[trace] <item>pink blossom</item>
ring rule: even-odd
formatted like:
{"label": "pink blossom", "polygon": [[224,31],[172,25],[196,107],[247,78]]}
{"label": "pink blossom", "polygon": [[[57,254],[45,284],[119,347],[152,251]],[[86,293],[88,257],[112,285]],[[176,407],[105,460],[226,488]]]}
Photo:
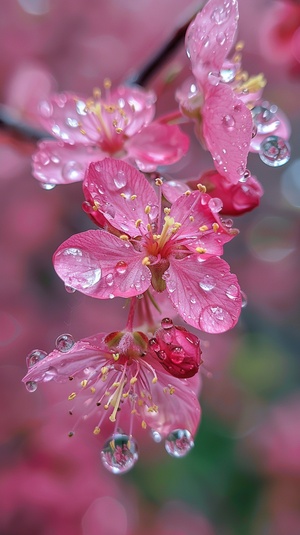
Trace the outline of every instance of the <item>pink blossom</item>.
{"label": "pink blossom", "polygon": [[[231,59],[227,57],[235,39],[239,14],[237,0],[209,0],[188,28],[186,36],[186,45],[195,80],[184,87],[177,95],[183,113],[194,120],[196,135],[212,155],[217,172],[233,184],[237,184],[244,176],[249,151],[259,152],[262,160],[269,165],[276,166],[284,164],[289,158],[290,148],[286,140],[289,135],[289,125],[276,106],[261,100],[262,91],[266,82],[262,74],[250,78],[241,68],[241,44],[237,43],[235,53]],[[256,143],[251,140],[258,133]]]}
{"label": "pink blossom", "polygon": [[72,236],[57,249],[53,258],[55,270],[65,284],[93,297],[104,299],[116,297],[130,297],[142,294],[150,287],[159,292],[166,290],[173,305],[187,323],[208,332],[223,332],[233,327],[237,322],[241,307],[241,296],[236,276],[230,273],[228,264],[218,256],[223,253],[223,245],[237,235],[237,230],[224,226],[217,213],[222,207],[221,199],[214,199],[199,190],[179,197],[170,208],[165,208],[163,224],[159,198],[154,189],[140,172],[128,164],[114,159],[106,159],[90,165],[84,184],[84,190],[87,200],[86,209],[102,229],[88,231]]}
{"label": "pink blossom", "polygon": [[[107,334],[103,333],[74,342],[70,334],[61,335],[56,342],[56,348],[48,355],[39,350],[35,350],[27,357],[28,373],[23,379],[29,392],[35,392],[38,382],[46,382],[53,380],[61,383],[72,379],[72,391],[68,397],[72,404],[69,414],[74,415],[78,410],[77,397],[82,399],[80,418],[85,420],[92,416],[97,416],[97,424],[94,428],[94,434],[99,435],[103,423],[109,421],[112,427],[111,437],[105,442],[102,452],[102,460],[107,469],[115,473],[125,472],[132,467],[138,456],[136,443],[132,436],[133,427],[136,423],[144,428],[149,427],[156,442],[166,438],[166,449],[170,454],[178,457],[186,454],[193,444],[193,437],[197,429],[200,417],[200,408],[197,396],[199,389],[199,375],[189,379],[178,379],[165,371],[157,358],[153,357],[148,345],[149,339],[143,332],[133,332],[125,331]],[[127,434],[120,431],[121,428],[126,430]]]}
{"label": "pink blossom", "polygon": [[177,161],[185,154],[188,148],[188,137],[175,126],[152,121],[155,113],[155,95],[151,90],[147,91],[137,86],[133,87],[121,86],[110,92],[110,81],[105,81],[105,95],[102,95],[100,89],[95,89],[92,97],[88,99],[69,93],[58,94],[40,104],[41,123],[58,141],[48,140],[40,142],[38,150],[33,156],[33,175],[42,182],[51,184],[68,183],[83,180],[86,168],[90,162],[102,160],[105,156],[112,156],[130,161],[146,172],[154,171],[159,165],[168,165]]}

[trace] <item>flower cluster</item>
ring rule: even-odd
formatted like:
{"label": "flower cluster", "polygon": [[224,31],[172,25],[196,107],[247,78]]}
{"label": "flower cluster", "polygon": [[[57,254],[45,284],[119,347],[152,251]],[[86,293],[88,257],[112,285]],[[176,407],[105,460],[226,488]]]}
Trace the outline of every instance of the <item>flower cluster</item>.
{"label": "flower cluster", "polygon": [[[222,333],[237,325],[242,306],[242,293],[236,276],[222,257],[224,245],[239,233],[224,215],[242,214],[258,206],[263,190],[246,166],[249,151],[258,152],[265,163],[275,166],[285,163],[289,156],[289,125],[277,107],[261,100],[265,81],[262,74],[251,78],[241,69],[241,45],[237,43],[233,57],[229,55],[235,39],[238,16],[238,0],[209,0],[187,30],[186,45],[195,79],[176,92],[180,108],[168,117],[154,120],[156,97],[151,90],[123,85],[112,91],[110,81],[104,80],[104,94],[97,88],[89,99],[67,93],[56,95],[40,104],[41,123],[56,139],[42,141],[33,157],[33,174],[48,190],[56,185],[83,180],[84,208],[94,227],[71,236],[59,246],[53,256],[54,269],[69,292],[77,291],[96,299],[125,298],[130,307],[125,329],[98,334],[75,342],[70,334],[60,335],[56,341],[56,348],[48,354],[36,349],[27,358],[28,372],[23,380],[31,393],[41,381],[72,382],[70,415],[78,415],[70,435],[81,420],[93,420],[93,434],[103,436],[101,455],[104,466],[113,473],[124,473],[134,465],[138,457],[136,435],[138,428],[149,429],[155,442],[165,441],[166,450],[171,456],[182,457],[192,448],[201,413],[198,397],[201,385],[199,372],[202,352],[197,330],[212,334]],[[193,121],[197,138],[212,155],[215,169],[199,173],[199,178],[185,176],[183,181],[166,180],[163,169],[183,157],[189,148],[189,139],[173,121],[177,116],[180,121]]]}

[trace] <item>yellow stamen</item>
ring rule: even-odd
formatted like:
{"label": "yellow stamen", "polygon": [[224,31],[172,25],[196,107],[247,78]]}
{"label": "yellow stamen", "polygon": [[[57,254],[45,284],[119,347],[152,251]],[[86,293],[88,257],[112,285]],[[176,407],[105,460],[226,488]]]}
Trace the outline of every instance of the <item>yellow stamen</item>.
{"label": "yellow stamen", "polygon": [[88,381],[86,380],[82,380],[81,383],[80,383],[83,388],[85,388],[87,384]]}
{"label": "yellow stamen", "polygon": [[150,265],[150,260],[148,256],[145,256],[142,261],[142,264],[146,266]]}
{"label": "yellow stamen", "polygon": [[201,253],[199,254],[203,254],[206,253],[206,249],[201,247],[197,247],[196,250],[196,252]]}
{"label": "yellow stamen", "polygon": [[134,194],[132,195],[131,195],[130,199],[133,200],[135,200],[137,197],[138,196]]}
{"label": "yellow stamen", "polygon": [[199,227],[199,230],[202,232],[204,232],[208,230],[208,226],[207,225],[203,225]]}
{"label": "yellow stamen", "polygon": [[125,234],[123,234],[119,236],[120,239],[124,241],[128,241],[129,239],[129,237]]}
{"label": "yellow stamen", "polygon": [[98,435],[100,432],[100,427],[96,426],[93,431],[94,436],[95,435]]}
{"label": "yellow stamen", "polygon": [[147,215],[149,214],[151,210],[151,206],[147,205],[144,210]]}
{"label": "yellow stamen", "polygon": [[206,186],[200,183],[198,183],[197,186],[197,188],[201,193],[205,193],[206,191]]}
{"label": "yellow stamen", "polygon": [[71,393],[68,397],[68,400],[73,400],[76,396],[77,394],[75,392]]}
{"label": "yellow stamen", "polygon": [[219,224],[217,223],[213,223],[212,227],[214,232],[216,233],[217,232],[219,228]]}
{"label": "yellow stamen", "polygon": [[163,184],[163,180],[160,178],[156,178],[155,183],[157,186],[162,186]]}

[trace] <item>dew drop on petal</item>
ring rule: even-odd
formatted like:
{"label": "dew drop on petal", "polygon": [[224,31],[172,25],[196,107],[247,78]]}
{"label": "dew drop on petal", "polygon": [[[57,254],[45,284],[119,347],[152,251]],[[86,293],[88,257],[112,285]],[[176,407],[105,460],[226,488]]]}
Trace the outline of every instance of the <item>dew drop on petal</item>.
{"label": "dew drop on petal", "polygon": [[167,280],[166,285],[167,285],[167,289],[169,293],[173,293],[176,289],[176,287],[177,285],[175,280]]}
{"label": "dew drop on petal", "polygon": [[167,437],[165,441],[165,448],[167,452],[170,456],[180,458],[178,457],[183,457],[191,450],[194,445],[194,442],[191,434],[188,430],[176,429],[170,433]]}
{"label": "dew drop on petal", "polygon": [[211,85],[215,86],[219,85],[220,79],[219,73],[213,72],[209,72],[208,75],[208,81]]}
{"label": "dew drop on petal", "polygon": [[105,277],[105,281],[108,286],[112,286],[114,282],[114,278],[112,273],[110,273]]}
{"label": "dew drop on petal", "polygon": [[77,181],[83,178],[84,171],[84,167],[79,162],[73,161],[69,161],[63,166],[62,171],[62,176],[63,176],[65,180],[71,181]]}
{"label": "dew drop on petal", "polygon": [[134,439],[125,434],[113,434],[106,442],[101,452],[101,459],[104,466],[107,470],[115,474],[122,474],[128,472],[134,465],[138,459],[138,452],[137,445]]}
{"label": "dew drop on petal", "polygon": [[36,364],[38,362],[44,359],[47,355],[47,353],[43,351],[36,349],[29,353],[28,356],[26,358],[26,363],[28,368],[30,368]]}
{"label": "dew drop on petal", "polygon": [[[71,247],[63,250],[57,255],[56,260],[57,270],[67,286],[79,290],[84,290],[91,287],[100,281],[102,272],[100,267],[95,267],[93,260],[91,260],[89,253],[75,247]],[[68,257],[72,257],[72,270],[69,269]]]}
{"label": "dew drop on petal", "polygon": [[203,309],[200,315],[199,322],[200,328],[207,332],[214,333],[223,332],[228,329],[233,325],[233,320],[228,312],[221,307],[217,305],[209,305]]}
{"label": "dew drop on petal", "polygon": [[86,102],[79,100],[77,100],[76,105],[76,110],[79,115],[86,115],[87,113]]}
{"label": "dew drop on petal", "polygon": [[210,209],[213,213],[219,213],[223,206],[221,199],[217,198],[211,198],[208,203],[208,205]]}
{"label": "dew drop on petal", "polygon": [[168,330],[172,328],[173,328],[173,321],[169,318],[163,318],[161,322],[161,326],[164,330]]}
{"label": "dew drop on petal", "polygon": [[39,112],[43,118],[50,118],[53,112],[53,107],[51,103],[47,101],[42,101],[39,105]]}
{"label": "dew drop on petal", "polygon": [[231,284],[227,289],[225,292],[226,296],[230,299],[235,299],[239,297],[239,288],[235,284]]}
{"label": "dew drop on petal", "polygon": [[199,283],[201,289],[205,291],[210,291],[214,289],[216,285],[216,281],[213,276],[206,274],[203,278]]}
{"label": "dew drop on petal", "polygon": [[214,9],[211,15],[211,18],[212,22],[218,24],[216,25],[220,25],[227,21],[228,18],[230,14],[230,11],[227,9],[221,6],[219,6]]}
{"label": "dew drop on petal", "polygon": [[222,122],[222,123],[224,127],[228,132],[232,132],[234,130],[235,124],[235,119],[232,115],[228,114],[227,114],[223,117]]}
{"label": "dew drop on petal", "polygon": [[263,141],[261,145],[259,154],[262,161],[268,165],[274,167],[280,166],[284,164],[289,161],[291,152],[289,143],[285,140],[277,136],[273,135],[268,137]]}
{"label": "dew drop on petal", "polygon": [[67,352],[73,347],[75,343],[74,339],[71,334],[63,334],[59,336],[58,336],[55,343],[56,349],[63,353]]}
{"label": "dew drop on petal", "polygon": [[219,45],[223,46],[225,44],[226,40],[226,36],[224,32],[220,32],[220,33],[216,35],[216,40]]}
{"label": "dew drop on petal", "polygon": [[37,382],[33,381],[30,381],[26,382],[25,386],[28,392],[32,392],[31,393],[36,391],[37,389]]}
{"label": "dew drop on petal", "polygon": [[115,176],[114,175],[113,181],[116,187],[119,189],[123,188],[127,183],[127,180],[125,172],[123,170],[119,170]]}
{"label": "dew drop on petal", "polygon": [[127,270],[128,266],[126,262],[124,261],[120,261],[116,264],[115,268],[118,274],[119,273],[121,275],[125,274]]}

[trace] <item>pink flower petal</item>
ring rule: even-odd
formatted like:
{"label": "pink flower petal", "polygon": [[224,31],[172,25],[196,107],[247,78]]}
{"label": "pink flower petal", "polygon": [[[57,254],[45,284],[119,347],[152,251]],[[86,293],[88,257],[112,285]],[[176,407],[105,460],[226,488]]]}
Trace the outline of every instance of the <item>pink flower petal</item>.
{"label": "pink flower petal", "polygon": [[33,174],[35,178],[44,183],[49,184],[65,184],[83,180],[88,165],[93,161],[100,160],[103,156],[101,151],[92,147],[80,145],[73,146],[62,142],[48,140],[38,143],[38,149],[33,156]]}
{"label": "pink flower petal", "polygon": [[222,223],[218,214],[222,207],[222,202],[218,199],[213,199],[207,194],[195,191],[187,195],[182,195],[172,206],[170,213],[170,217],[174,218],[175,222],[180,222],[181,226],[176,232],[175,237],[177,244],[181,239],[183,244],[191,251],[196,253],[196,248],[203,248],[202,257],[206,258],[211,255],[219,255],[223,254],[223,244],[231,240],[238,232],[236,229],[226,228]]}
{"label": "pink flower petal", "polygon": [[237,27],[238,16],[238,2],[235,0],[224,1],[216,0],[209,0],[188,28],[186,36],[186,47],[191,60],[193,73],[202,87],[207,83],[207,78],[209,73],[218,74],[226,57],[232,46],[234,40]]}
{"label": "pink flower petal", "polygon": [[155,114],[155,104],[156,98],[155,93],[151,90],[146,90],[138,86],[120,86],[113,90],[109,99],[105,99],[110,103],[118,104],[124,111],[128,120],[128,124],[124,130],[126,135],[130,137],[137,133],[145,126],[151,122]]}
{"label": "pink flower petal", "polygon": [[66,285],[93,297],[103,299],[111,298],[119,296],[124,297],[130,297],[143,293],[150,286],[151,275],[149,269],[142,265],[142,255],[136,251],[130,243],[122,240],[102,230],[91,230],[73,236],[63,243],[54,254],[53,261],[56,272]]}
{"label": "pink flower petal", "polygon": [[162,186],[162,192],[165,198],[172,204],[189,189],[187,185],[183,182],[182,181],[170,180],[171,181],[164,182]]}
{"label": "pink flower petal", "polygon": [[179,313],[187,323],[208,333],[220,333],[229,330],[237,323],[241,308],[241,295],[236,276],[230,273],[228,264],[223,260],[217,257],[208,259],[202,262],[197,260],[196,254],[182,260],[171,260],[166,279],[167,290],[174,305]]}
{"label": "pink flower petal", "polygon": [[[179,379],[172,376],[162,369],[155,359],[147,355],[147,362],[155,369],[158,380],[155,384],[151,385],[151,401],[147,402],[141,407],[140,412],[148,426],[159,433],[162,437],[166,437],[168,434],[176,429],[187,429],[194,437],[200,421],[201,411],[197,395],[200,388],[200,378],[198,374],[190,379]],[[155,404],[158,408],[157,413],[147,409]],[[144,399],[145,395],[140,395],[141,399]]]}
{"label": "pink flower petal", "polygon": [[252,133],[252,118],[250,110],[245,105],[235,94],[230,87],[222,84],[210,89],[204,104],[202,112],[203,116],[203,133],[207,146],[214,160],[215,166],[219,173],[226,178],[232,183],[237,183],[243,176],[246,169],[246,163],[250,145]]}
{"label": "pink flower petal", "polygon": [[[148,223],[156,220],[158,213],[158,199],[153,188],[147,181],[143,174],[127,163],[120,160],[107,158],[99,162],[91,164],[85,178],[83,185],[84,194],[86,199],[90,204],[99,207],[94,212],[94,220],[98,221],[98,213],[100,217],[101,226],[103,217],[116,229],[131,236],[139,235],[140,233],[135,223],[138,219],[142,221],[142,228],[146,229]],[[145,212],[145,206],[152,206],[149,216]]]}
{"label": "pink flower petal", "polygon": [[189,138],[181,131],[177,125],[167,125],[156,122],[142,129],[142,131],[126,142],[125,146],[130,157],[135,159],[139,168],[145,172],[150,172],[155,170],[158,165],[169,165],[176,162],[186,154],[189,146]]}

